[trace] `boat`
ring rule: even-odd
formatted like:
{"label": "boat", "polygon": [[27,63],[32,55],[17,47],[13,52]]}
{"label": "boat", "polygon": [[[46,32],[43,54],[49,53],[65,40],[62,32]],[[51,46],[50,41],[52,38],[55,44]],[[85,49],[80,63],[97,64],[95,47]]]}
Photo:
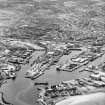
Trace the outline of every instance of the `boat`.
{"label": "boat", "polygon": [[41,64],[35,64],[31,69],[27,71],[25,78],[35,79],[42,75],[43,74],[45,73],[41,70],[41,67],[40,69]]}
{"label": "boat", "polygon": [[44,89],[39,87],[36,89],[40,91]]}
{"label": "boat", "polygon": [[74,64],[68,64],[70,65],[65,64],[61,66],[61,65],[56,67],[56,70],[59,71],[66,71],[71,72],[76,69],[80,67],[81,65],[76,64],[72,63]]}
{"label": "boat", "polygon": [[67,49],[63,51],[64,56],[65,55],[69,55],[71,52],[71,50],[69,49]]}
{"label": "boat", "polygon": [[57,58],[53,59],[49,62],[49,65],[54,65],[60,60]]}
{"label": "boat", "polygon": [[35,73],[31,76],[29,76],[26,74],[25,78],[30,78],[32,80],[37,78],[43,74],[45,73],[43,72],[39,72]]}
{"label": "boat", "polygon": [[70,50],[73,51],[71,50],[76,51],[81,51],[83,49],[79,48],[72,48],[68,49]]}
{"label": "boat", "polygon": [[39,83],[35,82],[34,85],[48,85],[48,82],[43,83]]}
{"label": "boat", "polygon": [[90,68],[85,68],[79,71],[80,72],[84,72],[85,71],[94,73],[93,72],[95,71],[88,69]]}
{"label": "boat", "polygon": [[81,64],[75,63],[68,64],[70,65],[64,64],[63,66],[61,65],[56,67],[56,70],[59,71],[66,71],[71,72],[83,66],[88,64],[90,62],[88,61],[85,62]]}
{"label": "boat", "polygon": [[21,67],[22,66],[18,65],[16,67],[16,71],[20,71]]}
{"label": "boat", "polygon": [[31,80],[33,80],[44,74],[44,72],[39,72],[38,74],[32,77],[31,76]]}

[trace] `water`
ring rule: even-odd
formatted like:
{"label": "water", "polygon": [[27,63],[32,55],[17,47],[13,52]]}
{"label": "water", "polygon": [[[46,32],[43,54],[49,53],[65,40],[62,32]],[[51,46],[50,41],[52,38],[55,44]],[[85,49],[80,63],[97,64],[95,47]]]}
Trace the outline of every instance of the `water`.
{"label": "water", "polygon": [[[18,75],[15,81],[9,80],[8,81],[5,85],[2,86],[1,91],[3,91],[5,94],[4,98],[8,101],[14,104],[15,105],[38,105],[36,101],[37,100],[37,96],[38,92],[36,88],[38,87],[34,86],[34,82],[49,82],[51,84],[58,84],[59,82],[68,80],[82,77],[86,77],[88,76],[88,72],[84,72],[80,74],[79,72],[78,72],[81,68],[72,72],[65,72],[63,71],[59,72],[55,70],[55,66],[51,67],[51,69],[45,71],[45,74],[41,76],[37,79],[33,81],[29,79],[24,78],[26,71],[31,67],[28,65],[26,65],[22,67],[21,71],[18,72]],[[72,57],[74,55],[80,53],[80,52],[73,51],[68,58],[68,56],[64,56],[60,59],[59,63],[63,63],[69,61],[67,60],[71,60],[70,59],[69,57]],[[34,56],[31,60],[31,62],[38,56],[42,54],[42,52],[36,52],[35,51]],[[101,62],[98,61],[104,61],[100,59],[102,58],[100,58],[94,62],[93,63],[93,64],[97,64]],[[105,57],[104,55],[103,60]],[[67,61],[65,61],[66,59]]]}

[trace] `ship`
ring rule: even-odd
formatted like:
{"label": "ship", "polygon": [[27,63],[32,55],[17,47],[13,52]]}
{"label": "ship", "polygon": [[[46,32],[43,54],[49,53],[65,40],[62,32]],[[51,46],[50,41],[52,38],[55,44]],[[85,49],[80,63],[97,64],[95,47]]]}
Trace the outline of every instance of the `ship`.
{"label": "ship", "polygon": [[39,83],[35,82],[34,85],[48,85],[48,82],[43,83]]}
{"label": "ship", "polygon": [[41,64],[35,64],[31,69],[27,71],[25,78],[35,79],[42,75],[43,74],[45,73],[41,70],[40,66],[41,68]]}
{"label": "ship", "polygon": [[57,66],[56,69],[58,71],[66,71],[71,72],[81,67],[82,66],[86,65],[90,62],[87,61],[81,64],[75,63],[68,64],[70,65],[66,64]]}
{"label": "ship", "polygon": [[59,71],[67,71],[71,72],[79,67],[79,66],[80,65],[76,64],[73,63],[68,65],[66,64],[58,66],[57,66],[56,70]]}
{"label": "ship", "polygon": [[40,72],[38,73],[37,73],[33,76],[29,78],[32,80],[33,80],[44,74],[44,72]]}

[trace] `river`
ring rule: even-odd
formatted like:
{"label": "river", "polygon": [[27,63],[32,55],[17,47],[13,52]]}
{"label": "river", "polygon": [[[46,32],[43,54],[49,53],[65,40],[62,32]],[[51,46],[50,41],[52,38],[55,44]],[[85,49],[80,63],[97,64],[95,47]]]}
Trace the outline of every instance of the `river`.
{"label": "river", "polygon": [[[73,79],[83,77],[87,77],[89,73],[87,72],[80,73],[78,72],[81,68],[72,72],[67,72],[63,71],[59,72],[55,70],[55,68],[56,66],[51,67],[50,69],[45,71],[45,74],[41,76],[33,81],[29,79],[25,78],[24,77],[27,70],[30,69],[30,65],[31,64],[22,66],[22,69],[17,73],[17,77],[16,80],[12,81],[14,80],[8,80],[6,84],[2,85],[1,89],[0,90],[5,93],[4,97],[7,101],[13,103],[15,105],[38,105],[36,101],[37,101],[37,96],[38,92],[36,88],[38,87],[36,86],[34,86],[34,82],[46,82],[46,81],[50,83],[51,84],[58,84],[59,82]],[[73,51],[69,56],[69,57],[65,55],[66,56],[64,56],[60,59],[59,63],[67,62],[67,59],[70,60],[70,56],[71,57],[76,54],[78,54],[81,52],[79,51]],[[30,63],[35,59],[42,54],[44,53],[38,51],[33,54],[33,58],[30,61]],[[92,63],[92,64],[96,64],[100,63],[99,60],[100,59],[100,61],[104,61],[99,58],[97,59],[97,60]],[[104,57],[101,57],[104,58],[105,58],[105,54]]]}

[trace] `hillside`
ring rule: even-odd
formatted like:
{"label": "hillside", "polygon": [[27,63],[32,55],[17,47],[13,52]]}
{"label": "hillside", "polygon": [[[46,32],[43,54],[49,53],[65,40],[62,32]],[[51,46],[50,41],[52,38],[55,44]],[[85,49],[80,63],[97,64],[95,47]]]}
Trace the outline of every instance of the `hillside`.
{"label": "hillside", "polygon": [[37,39],[56,40],[74,40],[74,39],[78,40],[85,39],[89,37],[94,39],[94,37],[104,36],[105,32],[105,19],[104,21],[105,15],[105,4],[104,0],[0,0],[0,25],[2,33],[1,36],[4,36],[14,38],[25,39],[23,38],[30,39]]}

